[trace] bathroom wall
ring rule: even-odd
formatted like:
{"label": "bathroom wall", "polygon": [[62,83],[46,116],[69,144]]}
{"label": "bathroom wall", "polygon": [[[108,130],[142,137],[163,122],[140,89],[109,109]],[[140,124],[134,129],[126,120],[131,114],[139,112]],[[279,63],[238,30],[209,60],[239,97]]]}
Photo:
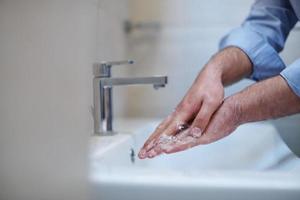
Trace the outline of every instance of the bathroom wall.
{"label": "bathroom wall", "polygon": [[[127,60],[128,58],[126,51],[127,51],[127,39],[123,29],[124,21],[128,19],[128,0],[99,0],[99,12],[97,32],[97,62],[110,61]],[[124,117],[128,101],[128,97],[126,87],[113,87],[114,109],[114,115],[117,117]],[[128,72],[129,66],[116,66],[112,68],[112,72],[113,76],[127,76]]]}
{"label": "bathroom wall", "polygon": [[65,199],[86,199],[87,157],[87,146],[88,138],[92,133],[92,117],[89,109],[92,102],[92,64],[96,60],[98,0],[47,0],[42,1],[34,0],[0,0],[0,199],[6,200]]}
{"label": "bathroom wall", "polygon": [[[217,51],[219,39],[229,30],[240,23],[243,18],[247,15],[252,0],[243,1],[231,0],[225,2],[216,0],[206,1],[189,0],[185,1],[179,0],[167,0],[163,1],[155,0],[151,1],[143,0],[130,0],[130,19],[134,22],[155,22],[159,24],[160,28],[155,30],[150,28],[146,29],[135,30],[128,34],[128,55],[139,62],[137,66],[130,68],[130,73],[135,75],[142,74],[165,74],[169,76],[169,83],[167,87],[158,91],[153,91],[151,87],[129,88],[130,96],[134,96],[135,101],[127,106],[126,114],[130,116],[157,117],[163,117],[173,110],[192,83],[198,73],[213,53]],[[243,82],[243,86],[249,82]]]}
{"label": "bathroom wall", "polygon": [[[127,35],[128,41],[128,57],[136,60],[137,64],[129,69],[130,75],[138,75],[165,74],[169,76],[169,85],[164,89],[155,91],[150,87],[134,87],[128,88],[128,98],[133,99],[126,104],[125,115],[133,117],[164,117],[175,107],[192,83],[197,74],[213,53],[217,52],[218,42],[224,34],[241,23],[248,13],[253,0],[243,0],[245,1],[233,0],[222,1],[216,0],[205,1],[191,0],[150,0],[129,0],[129,14],[132,22],[154,22],[160,25],[160,29],[154,28],[136,29]],[[298,45],[300,41],[299,32],[292,32],[285,49],[283,56],[287,63],[291,63],[297,56],[299,57]],[[237,92],[253,82],[245,80],[237,84],[226,89],[227,95]]]}

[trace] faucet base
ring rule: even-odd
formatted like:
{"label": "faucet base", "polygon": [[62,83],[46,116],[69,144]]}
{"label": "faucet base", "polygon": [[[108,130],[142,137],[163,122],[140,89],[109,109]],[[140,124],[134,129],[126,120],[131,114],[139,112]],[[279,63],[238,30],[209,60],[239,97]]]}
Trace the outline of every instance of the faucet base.
{"label": "faucet base", "polygon": [[95,132],[94,135],[99,136],[113,136],[117,134],[119,132],[113,131],[105,131],[101,132]]}

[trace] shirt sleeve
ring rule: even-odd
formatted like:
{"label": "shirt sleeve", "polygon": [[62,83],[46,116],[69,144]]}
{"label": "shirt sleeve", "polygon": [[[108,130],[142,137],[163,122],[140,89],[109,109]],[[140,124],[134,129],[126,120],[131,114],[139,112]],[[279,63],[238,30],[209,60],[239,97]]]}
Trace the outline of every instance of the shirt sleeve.
{"label": "shirt sleeve", "polygon": [[282,71],[280,74],[287,82],[290,87],[294,92],[296,95],[300,97],[300,59],[299,59]]}
{"label": "shirt sleeve", "polygon": [[229,46],[234,46],[239,48],[247,54],[253,65],[253,72],[250,77],[250,78],[258,81],[277,75],[286,67],[278,53],[283,49],[287,36],[298,20],[293,9],[288,0],[257,0],[252,7],[249,15],[239,28],[234,29],[220,40],[220,50]]}

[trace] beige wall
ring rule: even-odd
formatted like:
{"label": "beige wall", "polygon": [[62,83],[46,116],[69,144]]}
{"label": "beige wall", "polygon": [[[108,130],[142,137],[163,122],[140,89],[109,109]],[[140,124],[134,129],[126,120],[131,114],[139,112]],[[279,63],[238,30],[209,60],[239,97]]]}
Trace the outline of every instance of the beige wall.
{"label": "beige wall", "polygon": [[[213,53],[217,51],[219,40],[224,34],[234,27],[239,26],[248,13],[253,0],[228,0],[224,1],[216,0],[205,1],[193,0],[129,0],[129,11],[130,19],[134,22],[144,22],[155,21],[161,24],[161,30],[137,30],[128,35],[128,47],[127,52],[129,57],[137,60],[137,65],[129,69],[129,73],[133,75],[150,74],[167,74],[169,77],[169,83],[167,87],[159,91],[154,91],[149,87],[144,87],[128,88],[128,95],[133,99],[126,105],[125,115],[136,117],[164,117],[175,107],[192,83],[197,74]],[[295,58],[300,57],[297,44],[300,43],[299,31],[297,32],[292,32],[288,40],[283,56],[284,60],[290,64]],[[243,81],[226,89],[227,96],[240,90],[251,83],[251,81]]]}
{"label": "beige wall", "polygon": [[[130,96],[134,96],[135,100],[127,106],[126,114],[130,116],[159,117],[164,117],[175,107],[192,83],[198,73],[213,53],[217,51],[219,39],[232,28],[240,24],[241,20],[245,18],[249,10],[252,0],[243,1],[233,0],[222,1],[216,0],[205,1],[191,0],[164,0],[166,1],[154,0],[150,1],[144,0],[130,0],[130,17],[133,22],[142,22],[155,21],[161,24],[161,29],[157,31],[149,29],[147,30],[137,30],[131,33],[128,37],[128,56],[136,59],[139,64],[134,68],[130,68],[130,73],[135,75],[142,74],[167,74],[169,77],[169,83],[167,87],[159,91],[154,91],[150,88],[143,88],[129,89]],[[245,80],[242,84],[229,89],[226,93],[230,93],[250,83]]]}
{"label": "beige wall", "polygon": [[92,100],[92,65],[96,58],[97,8],[98,4],[97,0],[50,0],[46,1],[30,0],[0,0],[0,199],[6,200],[63,199],[86,199],[85,185],[87,174],[87,145],[88,137],[92,132],[92,118],[89,110]]}
{"label": "beige wall", "polygon": [[[128,2],[123,0],[47,0],[43,1],[33,0],[0,0],[0,199],[28,200],[41,199],[86,199],[86,181],[88,173],[87,146],[88,138],[93,132],[93,122],[91,113],[92,99],[92,64],[97,61],[126,59],[126,36],[123,31],[123,21],[128,18]],[[119,102],[115,104],[116,115],[122,116],[126,103],[126,90],[115,88],[115,100]],[[119,67],[112,72],[117,76],[126,76],[127,67]]]}
{"label": "beige wall", "polygon": [[[97,33],[98,37],[97,42],[97,62],[106,61],[112,61],[128,59],[126,51],[127,39],[126,35],[124,33],[123,24],[126,19],[128,19],[128,0],[99,0],[99,12]],[[114,99],[114,113],[116,117],[125,117],[125,111],[128,100],[128,96],[126,92],[126,88],[122,87],[115,87],[113,95]],[[128,66],[117,66],[112,68],[112,72],[113,76],[127,76]]]}

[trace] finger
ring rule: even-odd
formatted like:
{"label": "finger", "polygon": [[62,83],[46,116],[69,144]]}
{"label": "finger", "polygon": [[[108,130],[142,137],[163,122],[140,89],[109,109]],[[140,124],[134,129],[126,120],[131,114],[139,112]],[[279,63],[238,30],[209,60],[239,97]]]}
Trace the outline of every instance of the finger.
{"label": "finger", "polygon": [[174,135],[177,133],[182,130],[183,125],[193,117],[197,111],[197,106],[196,108],[188,104],[184,103],[180,103],[172,115],[167,122],[154,133],[152,135],[147,141],[144,146],[142,151],[141,154],[145,154],[151,150],[157,143],[161,135]]}
{"label": "finger", "polygon": [[[191,112],[187,112],[190,110],[181,110],[183,111],[179,111],[178,113],[165,129],[151,141],[149,145],[145,147],[146,153],[149,152],[159,144],[160,140],[166,136],[172,136],[177,134],[181,131],[187,128],[188,126],[187,124],[190,119],[194,116],[196,112],[195,111]],[[161,153],[161,151],[155,150],[159,153]]]}
{"label": "finger", "polygon": [[160,139],[158,143],[153,150],[158,153],[165,153],[170,151],[174,148],[177,148],[182,145],[184,146],[186,144],[188,135],[189,129],[186,130],[181,132],[174,136],[170,136],[164,135],[163,139]]}
{"label": "finger", "polygon": [[189,130],[186,130],[179,133],[175,136],[171,136],[163,134],[164,135],[161,135],[156,145],[149,151],[148,156],[150,158],[154,157],[155,156],[159,155],[165,151],[166,150],[172,148],[172,146],[176,144],[177,141],[182,139],[186,137]]}
{"label": "finger", "polygon": [[168,125],[163,131],[162,134],[164,134],[170,136],[175,135],[181,131],[182,131],[188,128],[189,125],[188,125],[192,118],[193,119],[195,117],[199,110],[202,102],[200,102],[196,104],[189,104],[189,102],[185,102],[177,107],[174,117],[170,123]]}
{"label": "finger", "polygon": [[152,158],[161,154],[164,153],[165,149],[168,149],[172,147],[176,141],[185,137],[186,137],[189,130],[185,130],[179,133],[179,134],[175,136],[171,136],[163,134],[161,135],[157,141],[157,144],[150,150],[149,151],[146,156],[149,158]]}
{"label": "finger", "polygon": [[150,159],[155,157],[163,153],[161,152],[159,153],[158,151],[157,153],[155,149],[153,149],[149,151],[147,155],[148,159],[149,157]]}
{"label": "finger", "polygon": [[203,132],[206,128],[213,114],[217,109],[220,103],[211,101],[205,100],[204,101],[199,112],[193,122],[190,129],[190,135],[194,137],[199,138],[202,134]]}
{"label": "finger", "polygon": [[182,151],[184,151],[191,148],[195,146],[197,146],[197,142],[196,141],[197,139],[190,136],[188,136],[185,140],[185,141],[180,142],[182,143],[177,143],[173,145],[168,149],[165,150],[164,153],[169,154],[176,153]]}
{"label": "finger", "polygon": [[159,125],[155,130],[153,134],[147,139],[140,151],[138,155],[140,159],[141,158],[142,159],[147,157],[146,154],[147,150],[155,145],[153,139],[158,135],[168,126],[172,119],[174,115],[174,113],[172,113],[164,120]]}
{"label": "finger", "polygon": [[[199,112],[193,122],[193,123],[189,129],[180,133],[175,136],[178,139],[174,142],[170,143],[159,148],[161,148],[159,152],[161,151],[168,154],[186,150],[197,145],[209,143],[216,137],[214,133],[213,136],[207,134],[202,136],[202,130],[205,130],[212,116],[216,109],[217,110],[219,105],[217,103],[204,101],[201,107]],[[217,122],[213,122],[216,124],[213,129],[209,130],[213,134],[216,130],[214,129],[218,127],[215,126],[218,126]]]}
{"label": "finger", "polygon": [[158,131],[147,142],[147,143],[144,147],[141,153],[143,156],[147,156],[147,152],[151,151],[151,149],[155,147],[161,135],[174,135],[176,134],[184,128],[185,129],[188,122],[195,117],[198,112],[202,102],[200,101],[195,101],[195,99],[190,97],[186,96],[183,100],[176,108],[175,112],[173,113],[168,125]]}
{"label": "finger", "polygon": [[[175,136],[173,136],[177,138],[176,140],[161,147],[161,144],[155,151],[159,153],[163,152],[169,154],[174,153],[188,149],[193,147],[199,144],[199,137],[201,140],[202,131],[200,130],[205,130],[206,127],[211,117],[217,108],[214,107],[218,107],[212,104],[208,104],[204,102],[202,105],[200,110],[198,114],[194,120],[193,123],[189,129],[180,133]],[[205,141],[210,141],[211,137],[205,139]]]}
{"label": "finger", "polygon": [[186,131],[188,132],[184,132],[180,133],[176,136],[173,137],[177,139],[174,139],[172,142],[165,145],[161,147],[163,152],[168,154],[177,152],[186,150],[187,149],[191,148],[197,145],[198,144],[197,140],[199,139],[188,135],[189,130]]}
{"label": "finger", "polygon": [[144,155],[146,151],[146,147],[149,146],[148,148],[152,146],[153,146],[153,139],[158,135],[168,126],[172,119],[174,115],[174,112],[171,114],[165,119],[161,122],[150,136],[146,141],[140,151],[139,155],[140,157],[144,157]]}

